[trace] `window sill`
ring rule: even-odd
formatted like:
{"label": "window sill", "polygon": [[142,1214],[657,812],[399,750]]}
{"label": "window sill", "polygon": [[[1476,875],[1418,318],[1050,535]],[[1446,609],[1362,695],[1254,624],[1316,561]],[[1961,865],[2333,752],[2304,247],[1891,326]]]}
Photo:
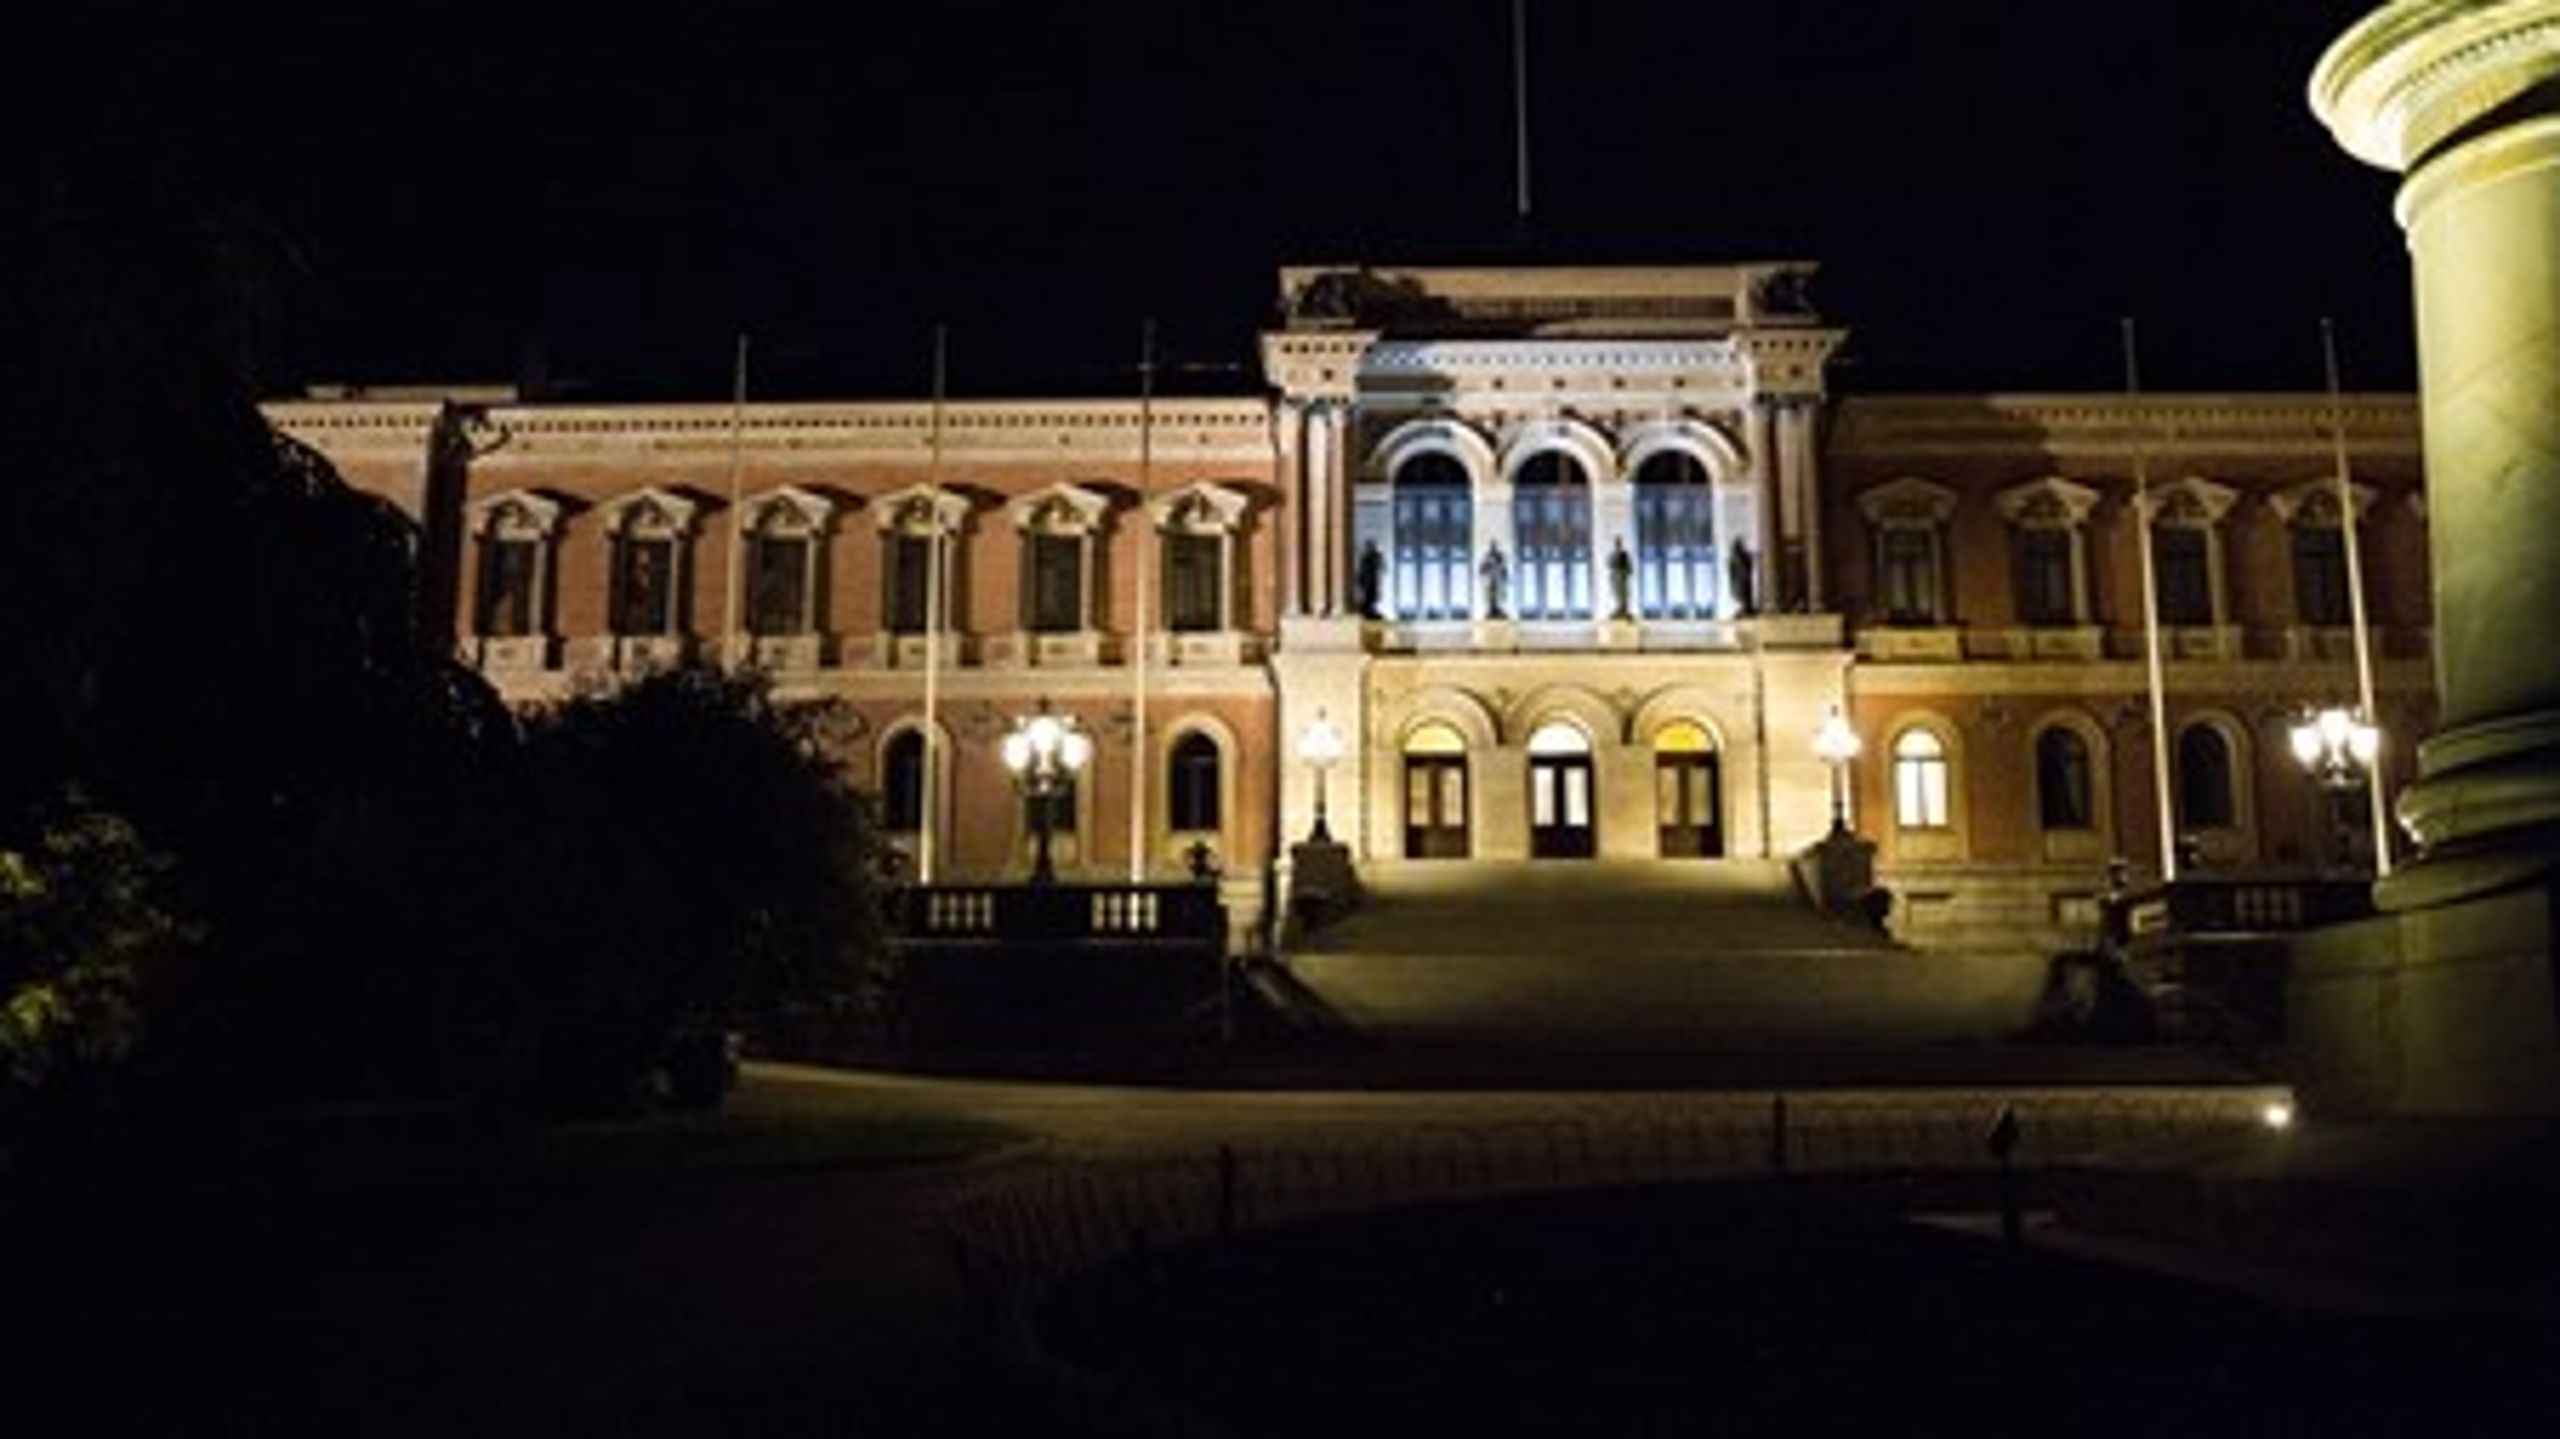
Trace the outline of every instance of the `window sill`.
{"label": "window sill", "polygon": [[1859,635],[1860,649],[1868,659],[1887,662],[1929,662],[1956,661],[1964,658],[1964,631],[1951,627],[1895,627],[1866,627]]}
{"label": "window sill", "polygon": [[1966,649],[1975,658],[2025,661],[2046,660],[2096,660],[2105,656],[2104,631],[2095,626],[2061,625],[1970,630],[1966,635]]}
{"label": "window sill", "polygon": [[463,656],[466,662],[486,672],[515,672],[546,671],[557,667],[559,660],[559,642],[547,634],[524,636],[476,636],[465,640]]}

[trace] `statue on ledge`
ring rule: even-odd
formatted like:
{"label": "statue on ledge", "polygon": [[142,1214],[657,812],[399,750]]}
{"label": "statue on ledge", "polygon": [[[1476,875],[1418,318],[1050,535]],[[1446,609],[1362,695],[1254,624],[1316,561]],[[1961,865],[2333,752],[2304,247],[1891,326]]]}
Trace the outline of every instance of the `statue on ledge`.
{"label": "statue on ledge", "polygon": [[1485,614],[1488,619],[1499,620],[1508,618],[1504,609],[1507,584],[1507,562],[1498,542],[1490,542],[1479,567],[1485,602]]}
{"label": "statue on ledge", "polygon": [[1385,560],[1374,539],[1364,540],[1355,568],[1355,595],[1356,611],[1359,618],[1372,621],[1380,619],[1379,608],[1384,574]]}
{"label": "statue on ledge", "polygon": [[1730,546],[1727,567],[1728,588],[1733,600],[1734,612],[1741,616],[1752,616],[1758,613],[1755,585],[1755,562],[1753,553],[1737,538]]}
{"label": "statue on ledge", "polygon": [[1634,565],[1623,538],[1614,541],[1607,568],[1613,603],[1612,619],[1621,622],[1631,620],[1631,591]]}

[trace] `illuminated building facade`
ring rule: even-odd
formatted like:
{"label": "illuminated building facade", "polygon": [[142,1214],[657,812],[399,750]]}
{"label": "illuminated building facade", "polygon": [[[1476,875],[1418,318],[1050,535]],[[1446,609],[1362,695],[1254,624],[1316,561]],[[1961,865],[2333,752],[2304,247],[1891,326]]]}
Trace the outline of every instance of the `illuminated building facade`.
{"label": "illuminated building facade", "polygon": [[[2150,874],[2161,860],[2138,528],[2148,512],[2163,649],[2172,829],[2204,865],[2356,863],[2371,841],[2295,768],[2282,733],[2306,703],[2354,696],[2344,544],[2359,544],[2393,774],[2433,721],[2416,407],[2405,397],[2278,394],[1834,396],[1827,364],[1842,339],[1809,305],[1809,264],[1721,268],[1285,269],[1261,356],[1268,393],[1237,398],[576,406],[465,392],[340,395],[272,406],[275,422],[420,519],[461,652],[517,703],[687,658],[762,665],[785,694],[840,700],[833,742],[907,848],[941,880],[1022,874],[1033,827],[996,753],[1004,732],[1042,701],[1083,721],[1097,755],[1056,813],[1058,868],[1072,878],[1177,877],[1205,844],[1248,931],[1274,866],[1313,825],[1316,783],[1295,742],[1321,719],[1346,741],[1327,776],[1328,826],[1362,865],[1783,859],[1828,829],[1832,777],[1810,740],[1836,706],[1864,742],[1846,793],[1908,938],[1926,943],[2044,946],[2086,922],[2112,856]],[[2341,507],[2334,444],[2342,425],[2354,486]]]}

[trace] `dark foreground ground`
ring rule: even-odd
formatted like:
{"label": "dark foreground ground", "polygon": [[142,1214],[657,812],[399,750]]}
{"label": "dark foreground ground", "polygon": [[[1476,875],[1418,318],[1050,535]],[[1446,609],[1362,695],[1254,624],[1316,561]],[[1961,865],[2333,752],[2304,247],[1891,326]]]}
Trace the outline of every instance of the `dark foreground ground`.
{"label": "dark foreground ground", "polygon": [[1041,1317],[1050,1349],[1142,1403],[1149,1397],[1237,1435],[1590,1434],[2203,1435],[2547,1433],[2560,1406],[2560,1328],[2550,1316],[2441,1313],[2372,1318],[2295,1312],[2220,1290],[1902,1223],[1882,1193],[1791,1194],[1773,1185],[1623,1191],[1432,1208],[1322,1225],[1100,1275],[1059,1295]]}

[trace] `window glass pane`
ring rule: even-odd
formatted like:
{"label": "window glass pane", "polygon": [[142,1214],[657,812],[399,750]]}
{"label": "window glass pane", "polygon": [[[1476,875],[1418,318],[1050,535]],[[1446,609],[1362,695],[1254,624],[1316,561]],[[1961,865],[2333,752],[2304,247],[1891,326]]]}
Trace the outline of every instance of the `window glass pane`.
{"label": "window glass pane", "polygon": [[624,538],[616,547],[614,633],[627,636],[652,636],[674,633],[674,542],[666,538]]}
{"label": "window glass pane", "polygon": [[2205,626],[2215,623],[2209,561],[2209,535],[2202,529],[2185,525],[2174,525],[2155,528],[2154,552],[2160,622],[2166,625]]}
{"label": "window glass pane", "polygon": [[2045,829],[2085,829],[2093,824],[2090,758],[2085,742],[2075,732],[2050,728],[2039,735],[2036,744],[2037,788],[2040,822]]}
{"label": "window glass pane", "polygon": [[1532,457],[1516,475],[1514,496],[1515,564],[1512,580],[1517,612],[1524,619],[1585,618],[1590,614],[1591,516],[1590,493],[1579,466],[1561,452],[1551,451]]}
{"label": "window glass pane", "polygon": [[1578,766],[1561,769],[1559,775],[1564,791],[1563,804],[1564,824],[1575,827],[1588,827],[1590,822],[1589,807],[1589,770]]}
{"label": "window glass pane", "polygon": [[2295,591],[2299,623],[2317,626],[2342,626],[2351,622],[2343,531],[2327,527],[2302,527],[2293,532],[2293,558]]}
{"label": "window glass pane", "polygon": [[1031,536],[1031,609],[1029,629],[1046,633],[1073,632],[1084,628],[1082,559],[1084,543],[1079,536],[1043,535]]}
{"label": "window glass pane", "polygon": [[475,630],[483,636],[511,638],[533,634],[534,630],[537,551],[533,540],[489,537],[481,542],[480,600]]}
{"label": "window glass pane", "polygon": [[751,540],[748,553],[749,627],[752,634],[767,636],[799,634],[808,628],[807,584],[811,542],[802,537],[758,537]]}
{"label": "window glass pane", "polygon": [[910,832],[921,829],[924,809],[925,775],[923,736],[911,730],[897,735],[887,744],[883,766],[883,825],[891,831]]}
{"label": "window glass pane", "polygon": [[1907,624],[1934,623],[1938,616],[1937,534],[1930,528],[1897,525],[1884,529],[1879,537],[1880,601],[1889,622]]}
{"label": "window glass pane", "polygon": [[1637,600],[1639,612],[1647,618],[1687,619],[1712,617],[1716,601],[1718,567],[1712,517],[1712,491],[1705,469],[1693,456],[1667,452],[1650,457],[1639,470],[1635,489],[1637,542]]}
{"label": "window glass pane", "polygon": [[1433,776],[1431,768],[1426,764],[1409,764],[1407,771],[1406,823],[1410,826],[1429,826],[1433,815]]}
{"label": "window glass pane", "polygon": [[926,536],[898,534],[888,537],[885,574],[887,586],[885,614],[888,629],[897,634],[922,634],[928,626],[927,589],[931,562],[930,541]]}
{"label": "window glass pane", "polygon": [[1166,537],[1166,571],[1165,598],[1167,627],[1178,632],[1215,631],[1224,625],[1221,602],[1223,586],[1223,541],[1219,535],[1175,534]]}
{"label": "window glass pane", "polygon": [[1457,765],[1445,765],[1440,768],[1440,824],[1450,828],[1463,827],[1466,821],[1466,779],[1464,767]]}
{"label": "window glass pane", "polygon": [[1396,617],[1404,619],[1462,619],[1472,613],[1472,517],[1467,474],[1455,459],[1442,453],[1416,456],[1398,468],[1393,484],[1395,542],[1390,586]]}
{"label": "window glass pane", "polygon": [[1219,826],[1219,754],[1216,744],[1205,735],[1194,733],[1177,742],[1172,752],[1168,788],[1169,823],[1174,830],[1213,830]]}
{"label": "window glass pane", "polygon": [[1531,772],[1532,824],[1543,827],[1555,824],[1557,770],[1550,765],[1533,764]]}
{"label": "window glass pane", "polygon": [[2021,622],[2032,625],[2062,625],[2078,622],[2072,582],[2072,550],[2076,537],[2071,530],[2039,525],[2018,531],[2018,599]]}
{"label": "window glass pane", "polygon": [[2234,824],[2232,760],[2229,745],[2219,730],[2208,724],[2196,724],[2179,735],[2177,784],[2180,823],[2187,829],[2229,828]]}

